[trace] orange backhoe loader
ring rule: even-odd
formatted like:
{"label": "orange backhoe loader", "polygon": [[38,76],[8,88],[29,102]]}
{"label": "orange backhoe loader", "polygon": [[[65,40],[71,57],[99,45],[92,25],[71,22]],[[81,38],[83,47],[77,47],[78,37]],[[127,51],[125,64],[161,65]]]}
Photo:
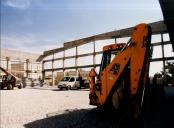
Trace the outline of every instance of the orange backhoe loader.
{"label": "orange backhoe loader", "polygon": [[[126,107],[130,108],[132,114],[135,118],[139,116],[143,103],[145,88],[149,84],[149,79],[148,77],[150,60],[152,51],[150,46],[151,38],[151,27],[146,24],[138,24],[134,29],[132,33],[130,41],[126,44],[114,44],[107,46],[103,47],[103,56],[100,68],[99,74],[97,75],[94,69],[91,69],[90,74],[89,72],[90,92],[89,97],[91,105],[95,105],[99,107],[102,106],[104,107],[109,106],[109,109],[114,108],[115,110],[119,110]],[[169,33],[170,41],[172,45],[174,51],[174,33],[173,29],[174,25],[174,0],[159,0],[160,5],[163,13],[164,18],[164,22],[166,25]]]}
{"label": "orange backhoe loader", "polygon": [[118,43],[106,46],[103,49],[103,55],[99,73],[98,76],[93,68],[89,73],[90,89],[89,100],[90,98],[90,105],[95,105],[99,107],[102,106],[104,107],[109,105],[109,109],[113,108],[116,110],[120,110],[125,106],[130,107],[135,118],[139,115],[141,107],[143,102],[144,92],[145,87],[149,81],[148,78],[149,66],[151,55],[151,49],[150,45],[151,39],[151,30],[150,26],[144,24],[140,24],[135,26],[131,36],[131,38],[127,44]]}

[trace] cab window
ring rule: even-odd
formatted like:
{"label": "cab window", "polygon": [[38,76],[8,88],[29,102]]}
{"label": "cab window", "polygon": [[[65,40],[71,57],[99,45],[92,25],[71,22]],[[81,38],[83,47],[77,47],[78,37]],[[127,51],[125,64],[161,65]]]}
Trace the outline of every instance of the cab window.
{"label": "cab window", "polygon": [[111,63],[117,54],[118,54],[119,50],[115,51],[109,51],[103,52],[102,60],[101,63],[100,70],[99,74]]}
{"label": "cab window", "polygon": [[72,82],[76,80],[72,77],[69,82]]}
{"label": "cab window", "polygon": [[65,77],[60,81],[69,81],[70,78],[69,77]]}
{"label": "cab window", "polygon": [[76,81],[79,81],[79,77],[78,78],[77,76]]}

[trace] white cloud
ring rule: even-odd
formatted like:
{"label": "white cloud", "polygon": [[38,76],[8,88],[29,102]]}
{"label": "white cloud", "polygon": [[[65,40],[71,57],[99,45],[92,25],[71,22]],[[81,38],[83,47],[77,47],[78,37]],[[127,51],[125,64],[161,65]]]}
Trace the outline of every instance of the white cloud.
{"label": "white cloud", "polygon": [[5,4],[8,6],[15,8],[22,9],[27,9],[30,5],[31,4],[31,0],[5,0]]}
{"label": "white cloud", "polygon": [[24,51],[36,53],[41,53],[42,55],[43,51],[53,49],[60,47],[60,45],[55,42],[57,41],[51,40],[42,40],[38,39],[33,35],[27,35],[23,36],[21,35],[5,36],[2,35],[1,38],[1,48],[6,49],[10,49]]}

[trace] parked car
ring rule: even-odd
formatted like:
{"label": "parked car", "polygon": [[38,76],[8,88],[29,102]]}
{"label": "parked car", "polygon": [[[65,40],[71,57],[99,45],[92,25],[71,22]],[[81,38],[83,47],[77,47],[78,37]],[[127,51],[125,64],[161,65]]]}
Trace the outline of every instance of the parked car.
{"label": "parked car", "polygon": [[68,89],[67,85],[70,79],[70,77],[63,77],[63,79],[59,82],[57,87],[61,90],[64,88]]}
{"label": "parked car", "polygon": [[64,88],[68,90],[71,89],[76,89],[80,88],[80,78],[78,77],[73,76],[71,77],[64,77],[58,84],[58,88],[61,90]]}
{"label": "parked car", "polygon": [[70,79],[68,83],[67,84],[68,89],[79,89],[80,87],[80,77],[70,77]]}

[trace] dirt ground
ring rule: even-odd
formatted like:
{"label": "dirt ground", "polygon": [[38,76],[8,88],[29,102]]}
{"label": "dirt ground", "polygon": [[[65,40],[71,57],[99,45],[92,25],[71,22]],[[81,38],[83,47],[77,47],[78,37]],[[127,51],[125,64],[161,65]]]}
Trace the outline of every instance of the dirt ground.
{"label": "dirt ground", "polygon": [[[89,91],[86,89],[65,91],[60,91],[55,87],[37,87],[31,88],[29,87],[24,89],[6,90],[1,90],[1,122],[0,124],[1,128],[131,128],[132,121],[122,115],[115,113],[107,113],[100,109],[93,106],[88,105],[89,101],[88,96]],[[173,92],[174,88],[171,87],[164,90],[168,93],[163,100],[163,92],[159,89],[157,90],[153,88],[149,91],[152,91],[146,96],[147,100],[145,101],[147,109],[144,112],[143,122],[141,127],[148,128],[166,128],[170,127],[174,120],[173,113],[174,115],[174,101]]]}

